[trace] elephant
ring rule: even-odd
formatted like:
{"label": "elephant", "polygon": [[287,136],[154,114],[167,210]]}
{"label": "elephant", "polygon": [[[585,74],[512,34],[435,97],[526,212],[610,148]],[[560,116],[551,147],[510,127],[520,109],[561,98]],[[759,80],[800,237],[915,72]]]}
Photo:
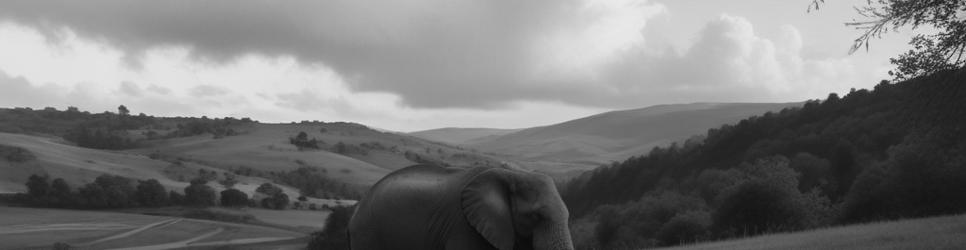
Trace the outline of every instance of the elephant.
{"label": "elephant", "polygon": [[426,165],[414,165],[392,172],[377,182],[357,205],[348,227],[350,249],[358,250],[387,249],[457,249],[464,250],[487,249],[574,249],[568,225],[569,213],[550,177],[513,167],[485,167],[461,168]]}

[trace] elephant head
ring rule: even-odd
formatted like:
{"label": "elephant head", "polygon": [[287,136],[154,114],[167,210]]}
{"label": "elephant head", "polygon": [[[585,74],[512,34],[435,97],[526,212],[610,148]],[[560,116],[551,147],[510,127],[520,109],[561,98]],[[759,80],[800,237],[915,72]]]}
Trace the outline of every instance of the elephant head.
{"label": "elephant head", "polygon": [[517,249],[574,249],[568,226],[569,213],[550,177],[540,174],[511,169],[495,168],[483,172],[473,177],[463,189],[461,203],[465,219],[491,244],[500,250]]}

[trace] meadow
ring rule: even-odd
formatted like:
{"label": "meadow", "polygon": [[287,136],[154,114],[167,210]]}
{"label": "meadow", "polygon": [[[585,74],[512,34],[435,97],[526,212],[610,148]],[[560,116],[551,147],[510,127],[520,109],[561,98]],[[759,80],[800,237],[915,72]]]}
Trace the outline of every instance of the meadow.
{"label": "meadow", "polygon": [[295,240],[306,237],[304,233],[262,226],[240,224],[190,219],[111,212],[49,209],[6,207],[0,206],[0,239],[0,249],[15,249],[48,248],[59,242],[82,248],[105,249],[131,248],[136,249],[162,249],[199,246],[208,246],[212,247],[222,245],[260,243]]}
{"label": "meadow", "polygon": [[800,232],[765,235],[743,239],[687,245],[664,249],[683,250],[745,249],[749,250],[764,249],[963,249],[966,245],[966,215],[957,215],[862,224],[813,230]]}

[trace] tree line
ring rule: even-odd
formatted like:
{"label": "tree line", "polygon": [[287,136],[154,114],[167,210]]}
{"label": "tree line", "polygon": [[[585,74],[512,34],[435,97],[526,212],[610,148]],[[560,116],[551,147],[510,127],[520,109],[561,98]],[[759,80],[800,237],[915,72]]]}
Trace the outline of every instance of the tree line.
{"label": "tree line", "polygon": [[852,90],[842,98],[833,93],[823,101],[808,101],[801,107],[744,119],[736,124],[710,129],[702,139],[653,149],[646,155],[633,157],[589,172],[564,185],[561,193],[576,221],[573,228],[576,243],[586,248],[636,248],[804,229],[860,222],[961,213],[966,211],[966,125],[966,70],[960,69],[895,83],[883,81],[872,90]]}
{"label": "tree line", "polygon": [[226,207],[262,207],[272,209],[287,209],[292,205],[288,196],[278,187],[270,183],[264,183],[255,191],[265,196],[257,201],[245,193],[231,186],[220,192],[208,185],[208,180],[201,178],[192,179],[189,185],[180,192],[173,190],[167,190],[157,179],[139,180],[116,175],[104,174],[97,177],[93,182],[85,184],[74,190],[62,177],[51,180],[49,176],[31,175],[25,183],[28,192],[16,195],[13,199],[22,204],[30,206],[76,209],[110,209],[144,207],[182,206],[205,207],[220,205]]}

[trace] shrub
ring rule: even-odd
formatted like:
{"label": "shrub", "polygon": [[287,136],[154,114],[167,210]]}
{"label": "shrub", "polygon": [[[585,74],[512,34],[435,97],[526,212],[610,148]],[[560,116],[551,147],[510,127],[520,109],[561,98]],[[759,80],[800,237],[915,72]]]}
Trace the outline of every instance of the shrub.
{"label": "shrub", "polygon": [[221,206],[232,207],[242,207],[247,205],[249,200],[248,195],[243,192],[236,189],[226,189],[220,193],[221,199],[220,197]]}
{"label": "shrub", "polygon": [[754,235],[769,232],[792,230],[802,228],[805,220],[805,211],[799,206],[794,193],[789,192],[787,188],[780,187],[775,183],[765,180],[756,179],[741,184],[724,194],[720,205],[713,215],[713,222],[714,230],[726,237],[733,236]]}
{"label": "shrub", "polygon": [[349,221],[354,211],[354,207],[333,207],[331,213],[326,220],[323,230],[312,234],[312,238],[308,244],[307,249],[313,250],[334,249],[348,249],[349,244],[348,234],[347,230]]}
{"label": "shrub", "polygon": [[169,198],[165,189],[156,179],[151,179],[144,181],[139,181],[137,188],[136,194],[137,200],[141,206],[156,207],[168,205],[169,201]]}
{"label": "shrub", "polygon": [[702,239],[707,235],[711,222],[710,214],[705,211],[689,211],[677,215],[664,224],[656,234],[656,238],[661,245],[668,246],[691,242],[695,242]]}
{"label": "shrub", "polygon": [[203,179],[196,179],[192,180],[190,185],[184,189],[185,194],[185,198],[184,203],[189,206],[213,206],[215,202],[215,198],[216,194],[214,189],[205,184],[208,182]]}

